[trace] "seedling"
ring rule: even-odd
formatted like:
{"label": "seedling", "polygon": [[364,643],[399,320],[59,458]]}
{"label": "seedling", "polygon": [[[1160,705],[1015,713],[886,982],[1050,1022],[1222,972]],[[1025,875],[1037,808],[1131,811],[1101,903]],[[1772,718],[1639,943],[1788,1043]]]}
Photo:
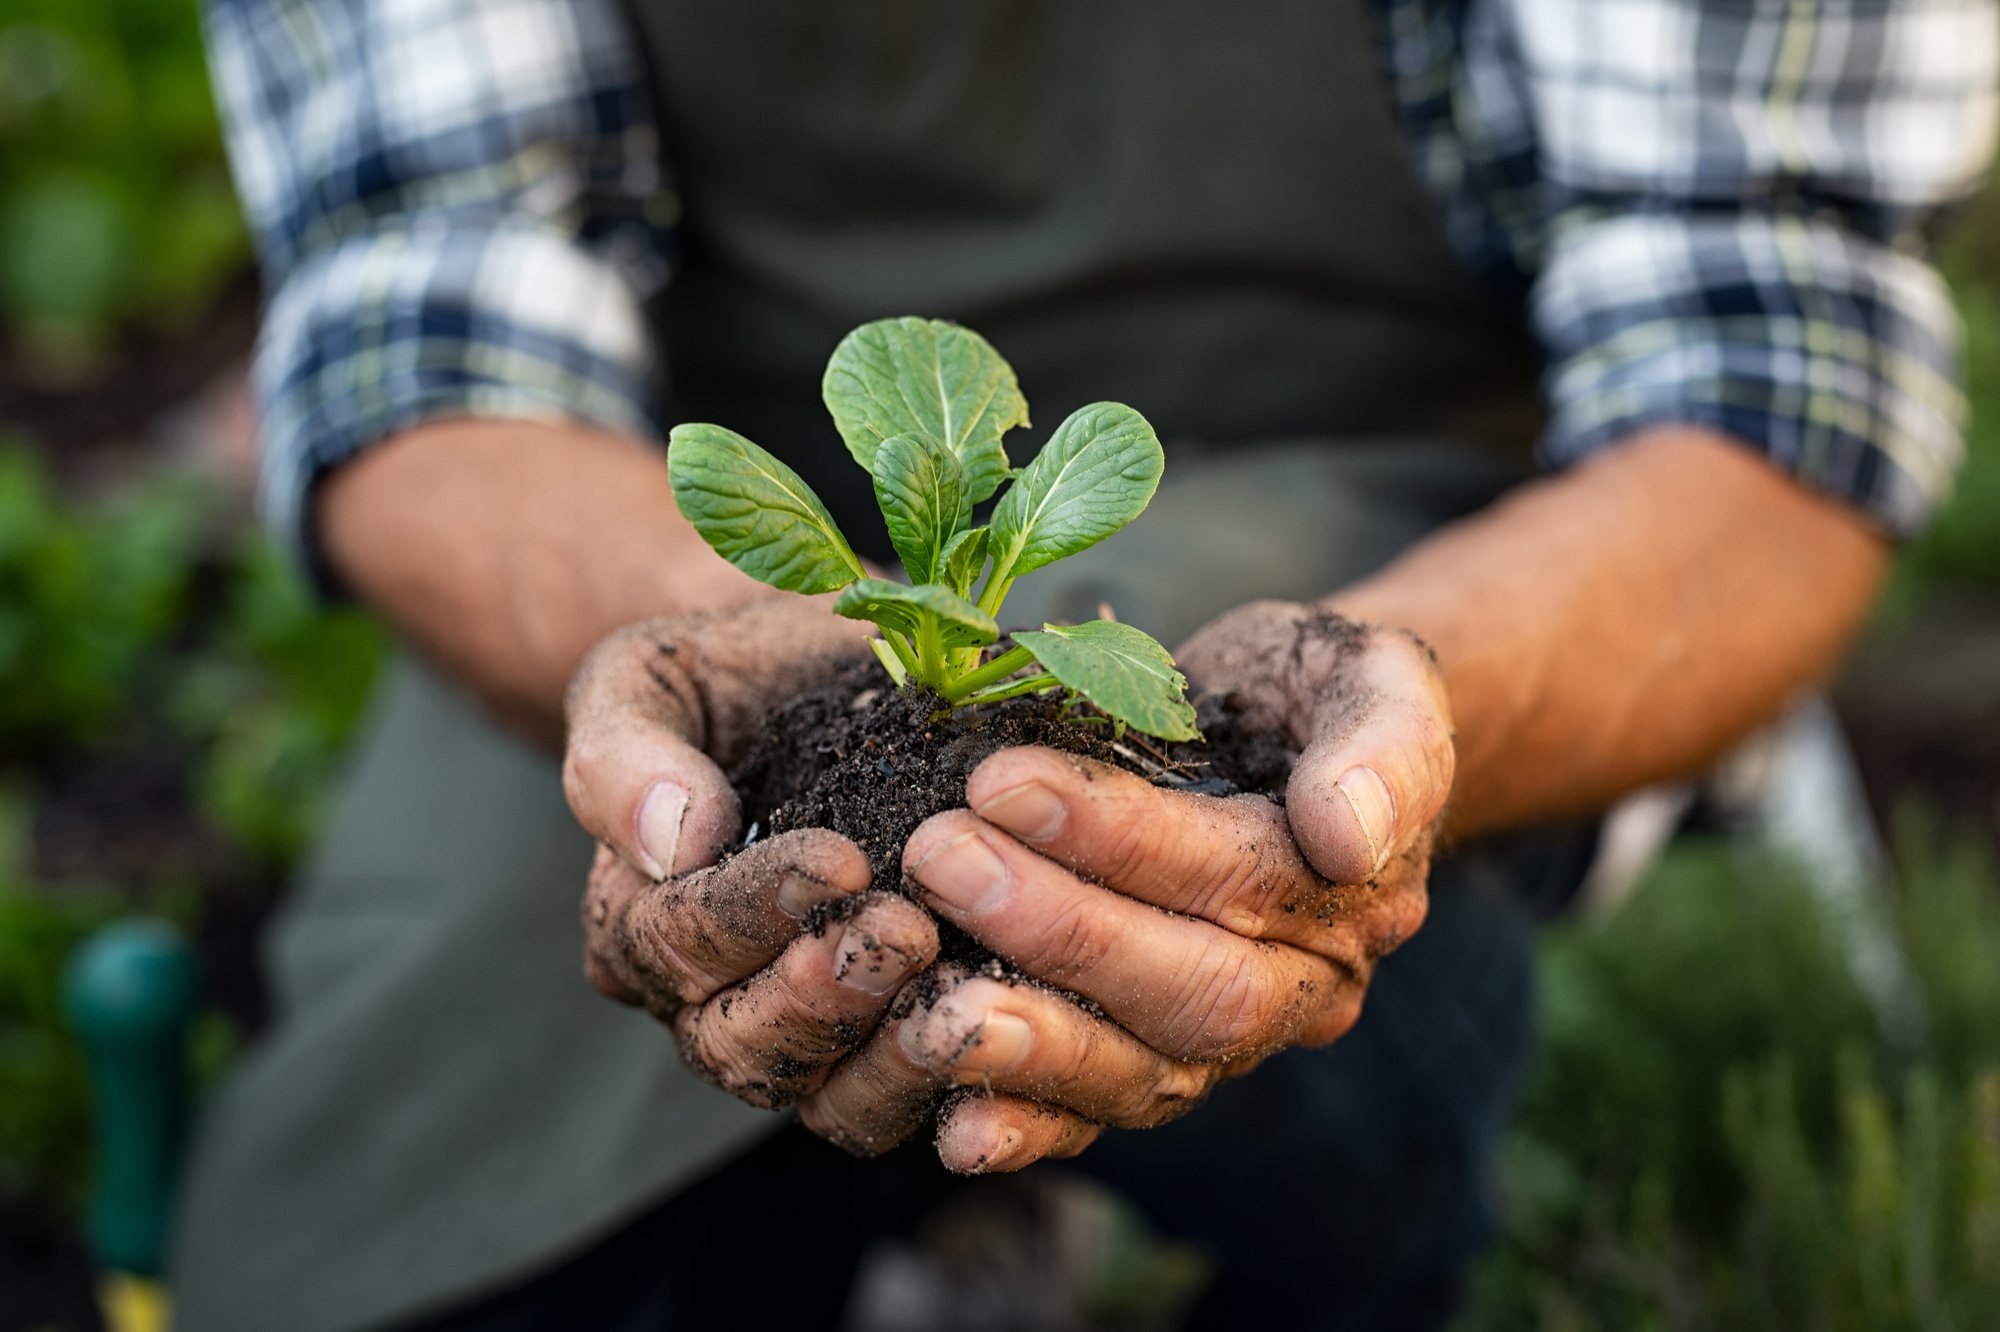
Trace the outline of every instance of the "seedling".
{"label": "seedling", "polygon": [[[1012,469],[1002,443],[1006,431],[1030,421],[1013,369],[979,334],[949,322],[906,317],[867,323],[848,334],[833,352],[822,382],[823,398],[850,453],[868,472],[893,545],[911,584],[870,577],[821,501],[792,469],[745,437],[713,424],[683,424],[670,433],[669,468],[677,505],[711,546],[738,568],[775,587],[808,595],[837,591],[836,613],[877,625],[874,652],[899,687],[912,682],[936,695],[941,713],[1023,695],[1059,691],[1091,704],[1114,724],[1172,740],[1199,739],[1184,680],[1164,647],[1141,630],[1109,619],[1014,633],[1014,647],[987,658],[999,635],[997,617],[1015,581],[1111,536],[1141,514],[1157,489],[1164,458],[1156,433],[1138,412],[1120,403],[1096,403],[1071,413],[1027,467]],[[973,526],[974,506],[997,495],[988,523]]]}

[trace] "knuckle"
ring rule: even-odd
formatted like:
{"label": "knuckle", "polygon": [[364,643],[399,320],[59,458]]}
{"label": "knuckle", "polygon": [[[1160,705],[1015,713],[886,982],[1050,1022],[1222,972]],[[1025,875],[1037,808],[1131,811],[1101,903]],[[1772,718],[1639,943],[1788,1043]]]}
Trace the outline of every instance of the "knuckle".
{"label": "knuckle", "polygon": [[596,949],[586,944],[584,955],[584,971],[587,982],[600,993],[613,1000],[628,1005],[637,1005],[640,1001],[640,994],[625,982],[615,965]]}
{"label": "knuckle", "polygon": [[696,960],[688,956],[677,938],[674,917],[681,900],[678,894],[663,887],[641,899],[626,913],[620,935],[620,950],[636,969],[685,1002],[697,1002],[705,996],[715,980]]}
{"label": "knuckle", "polygon": [[1275,913],[1298,910],[1295,898],[1303,863],[1295,851],[1283,811],[1267,798],[1253,795],[1229,798],[1232,820],[1238,826],[1232,854],[1221,857],[1210,856],[1206,862],[1208,884],[1198,893],[1192,911],[1244,938],[1259,938],[1270,932]]}
{"label": "knuckle", "polygon": [[594,822],[590,794],[593,776],[601,767],[601,743],[587,731],[573,732],[564,754],[561,775],[565,798],[573,813],[580,819]]}
{"label": "knuckle", "polygon": [[1121,799],[1107,811],[1108,817],[1102,821],[1097,860],[1103,876],[1115,884],[1160,859],[1170,847],[1171,830],[1178,826],[1172,819],[1161,817],[1156,793],[1148,786],[1143,796]]}
{"label": "knuckle", "polygon": [[1107,932],[1100,929],[1093,903],[1085,896],[1075,895],[1060,904],[1043,923],[1037,936],[1020,961],[1024,969],[1044,980],[1055,981],[1094,970],[1105,961],[1112,944]]}
{"label": "knuckle", "polygon": [[1316,1047],[1328,1045],[1346,1035],[1359,1019],[1365,997],[1366,983],[1342,983],[1330,1003],[1300,1031],[1299,1044]]}
{"label": "knuckle", "polygon": [[1416,933],[1426,921],[1428,910],[1428,893],[1422,883],[1413,888],[1390,893],[1376,913],[1369,932],[1367,952],[1371,959],[1378,959],[1392,952]]}
{"label": "knuckle", "polygon": [[1102,1126],[1077,1117],[1071,1117],[1055,1143],[1046,1154],[1050,1157],[1064,1159],[1077,1157],[1101,1135]]}
{"label": "knuckle", "polygon": [[686,1010],[675,1025],[683,1060],[706,1080],[739,1099],[762,1108],[774,1108],[785,1103],[784,1091],[746,1054],[726,1018],[726,1007],[718,1009]]}
{"label": "knuckle", "polygon": [[810,1132],[853,1156],[865,1158],[881,1155],[900,1143],[903,1135],[869,1127],[853,1119],[830,1097],[821,1095],[808,1098],[800,1103],[798,1110],[799,1122]]}
{"label": "knuckle", "polygon": [[1163,1063],[1153,1078],[1137,1085],[1119,1108],[1114,1122],[1121,1127],[1134,1128],[1156,1127],[1179,1117],[1199,1104],[1215,1081],[1215,1066],[1172,1061]]}
{"label": "knuckle", "polygon": [[610,719],[584,718],[573,724],[568,734],[563,753],[562,774],[565,793],[573,806],[588,807],[593,804],[593,794],[616,772],[623,749],[622,736],[624,728],[608,724]]}
{"label": "knuckle", "polygon": [[1283,1007],[1274,998],[1262,957],[1244,948],[1232,948],[1221,956],[1205,960],[1167,1027],[1168,1054],[1183,1059],[1202,1061],[1229,1060],[1254,1052],[1268,1044]]}

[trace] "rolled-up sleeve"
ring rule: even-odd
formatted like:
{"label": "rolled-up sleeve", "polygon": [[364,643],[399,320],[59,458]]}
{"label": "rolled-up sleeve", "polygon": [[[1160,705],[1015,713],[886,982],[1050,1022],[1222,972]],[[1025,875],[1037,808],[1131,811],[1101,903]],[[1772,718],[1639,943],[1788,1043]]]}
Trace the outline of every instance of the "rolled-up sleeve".
{"label": "rolled-up sleeve", "polygon": [[1531,255],[1530,317],[1545,348],[1551,420],[1543,451],[1559,466],[1661,423],[1704,425],[1752,447],[1805,483],[1855,505],[1891,534],[1914,534],[1947,494],[1963,449],[1958,320],[1926,247],[1944,208],[1976,190],[1992,149],[2000,68],[2000,23],[1993,0],[1853,0],[1842,5],[1708,0],[1518,0],[1469,35],[1485,45],[1487,76],[1468,90],[1493,101],[1490,123],[1516,126],[1534,147],[1537,227]]}
{"label": "rolled-up sleeve", "polygon": [[667,192],[644,76],[615,0],[209,0],[206,18],[211,63],[239,192],[256,236],[269,296],[254,372],[263,421],[261,501],[269,521],[317,573],[309,497],[326,472],[387,436],[425,420],[460,415],[587,422],[630,435],[651,436],[652,358],[641,307],[665,277]]}

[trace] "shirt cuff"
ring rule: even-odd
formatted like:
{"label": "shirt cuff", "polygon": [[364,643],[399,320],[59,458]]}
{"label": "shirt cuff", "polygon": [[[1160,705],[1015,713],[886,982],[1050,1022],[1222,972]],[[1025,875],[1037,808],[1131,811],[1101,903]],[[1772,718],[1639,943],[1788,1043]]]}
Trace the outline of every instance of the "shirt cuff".
{"label": "shirt cuff", "polygon": [[1942,280],[1925,261],[1865,238],[1831,220],[1732,213],[1711,217],[1664,214],[1612,215],[1560,231],[1533,294],[1533,317],[1550,357],[1545,379],[1552,415],[1542,448],[1546,462],[1561,466],[1651,426],[1681,424],[1708,427],[1756,450],[1799,481],[1858,508],[1889,534],[1905,538],[1918,534],[1947,495],[1963,453],[1964,401],[1959,378],[1960,325]]}
{"label": "shirt cuff", "polygon": [[338,246],[297,267],[270,303],[257,353],[256,378],[264,425],[259,497],[265,519],[324,592],[336,590],[312,526],[312,492],[328,472],[382,439],[427,420],[456,416],[580,422],[632,437],[657,439],[659,426],[650,416],[652,355],[641,303],[621,271],[561,232],[528,218],[492,216],[384,220],[348,235]]}

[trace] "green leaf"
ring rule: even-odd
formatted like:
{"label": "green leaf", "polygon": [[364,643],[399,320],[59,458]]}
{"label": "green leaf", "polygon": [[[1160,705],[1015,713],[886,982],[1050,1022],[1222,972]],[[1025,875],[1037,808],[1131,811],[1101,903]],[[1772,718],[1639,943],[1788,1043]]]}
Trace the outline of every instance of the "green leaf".
{"label": "green leaf", "polygon": [[948,450],[912,435],[897,435],[881,441],[873,471],[874,491],[893,545],[913,583],[921,584],[942,581],[939,575],[944,547],[970,520],[972,504],[965,488],[963,468]]}
{"label": "green leaf", "polygon": [[970,596],[971,590],[985,566],[988,546],[988,528],[982,526],[961,531],[950,539],[940,557],[938,580],[963,596]]}
{"label": "green leaf", "polygon": [[992,495],[1010,469],[1001,439],[1008,429],[1029,424],[1027,405],[1010,366],[982,336],[948,321],[904,317],[870,322],[850,332],[835,349],[822,379],[823,398],[852,455],[873,474],[881,441],[899,435],[911,434],[949,450],[964,467],[967,493],[974,504]]}
{"label": "green leaf", "polygon": [[1143,631],[1115,621],[1101,620],[1074,626],[1045,625],[1042,632],[1022,631],[1012,635],[1018,644],[1029,649],[1048,672],[1116,720],[1142,732],[1168,740],[1200,740],[1194,709],[1185,696],[1186,682],[1166,648]]}
{"label": "green leaf", "polygon": [[1142,513],[1157,488],[1164,464],[1162,449],[1152,428],[1138,412],[1121,403],[1097,403],[1079,409],[1064,421],[1034,460],[1022,471],[995,508],[990,525],[990,550],[994,563],[994,587],[1084,549],[1115,533]]}
{"label": "green leaf", "polygon": [[848,587],[835,602],[835,613],[849,618],[868,621],[917,639],[922,615],[933,615],[940,631],[940,644],[946,649],[989,644],[999,638],[995,620],[945,586],[933,583],[912,587],[880,579],[864,578]]}
{"label": "green leaf", "polygon": [[865,576],[862,566],[822,502],[793,470],[758,446],[730,430],[710,424],[682,424],[671,431],[668,462],[677,507],[720,555],[751,576],[782,589],[808,594],[832,591]]}

